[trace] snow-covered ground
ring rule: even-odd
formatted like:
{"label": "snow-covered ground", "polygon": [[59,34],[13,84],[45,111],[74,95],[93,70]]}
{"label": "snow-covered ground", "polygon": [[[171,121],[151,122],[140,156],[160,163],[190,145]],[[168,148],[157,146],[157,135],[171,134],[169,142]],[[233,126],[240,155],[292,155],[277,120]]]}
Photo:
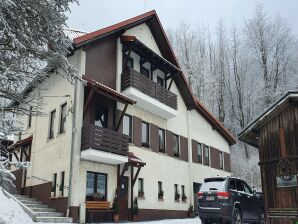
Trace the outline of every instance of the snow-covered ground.
{"label": "snow-covered ground", "polygon": [[32,224],[34,223],[31,218],[27,215],[19,204],[12,199],[9,198],[5,195],[4,194],[1,188],[0,189],[0,224],[23,224],[21,223],[28,224]]}
{"label": "snow-covered ground", "polygon": [[[34,224],[34,223],[31,218],[27,215],[19,204],[12,199],[7,197],[3,192],[1,188],[0,189],[0,224]],[[200,220],[197,218],[193,219],[181,219],[163,220],[159,221],[141,222],[135,222],[133,223],[144,224],[201,224]]]}

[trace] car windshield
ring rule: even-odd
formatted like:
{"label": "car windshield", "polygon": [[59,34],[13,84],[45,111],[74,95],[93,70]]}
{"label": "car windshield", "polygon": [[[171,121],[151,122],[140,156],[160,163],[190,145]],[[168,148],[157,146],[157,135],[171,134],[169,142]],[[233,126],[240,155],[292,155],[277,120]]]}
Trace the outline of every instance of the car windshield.
{"label": "car windshield", "polygon": [[203,183],[200,189],[201,192],[210,191],[225,191],[225,180],[223,179],[221,180],[208,180],[207,182]]}

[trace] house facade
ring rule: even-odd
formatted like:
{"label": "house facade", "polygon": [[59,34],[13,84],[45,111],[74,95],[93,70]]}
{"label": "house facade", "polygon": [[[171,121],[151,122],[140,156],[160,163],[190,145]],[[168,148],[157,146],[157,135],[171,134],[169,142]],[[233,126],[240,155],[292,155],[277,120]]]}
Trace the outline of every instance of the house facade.
{"label": "house facade", "polygon": [[[38,199],[81,222],[90,221],[90,215],[86,206],[86,201],[106,201],[111,208],[116,195],[119,203],[120,220],[131,220],[131,206],[134,199],[138,198],[139,220],[187,217],[187,212],[190,206],[196,204],[196,193],[206,177],[230,175],[230,145],[235,144],[235,139],[211,113],[194,97],[177,61],[155,11],[151,11],[109,27],[87,34],[69,30],[65,32],[72,37],[74,49],[69,59],[82,77],[82,81],[72,84],[58,75],[53,75],[43,81],[48,87],[40,93],[46,97],[44,110],[47,116],[39,117],[22,116],[22,124],[26,127],[19,140],[11,148],[15,153],[15,158],[31,161],[32,165],[27,171],[15,171],[17,179],[21,179],[19,188],[22,192]],[[92,215],[93,221],[109,220],[108,216],[100,212]]]}

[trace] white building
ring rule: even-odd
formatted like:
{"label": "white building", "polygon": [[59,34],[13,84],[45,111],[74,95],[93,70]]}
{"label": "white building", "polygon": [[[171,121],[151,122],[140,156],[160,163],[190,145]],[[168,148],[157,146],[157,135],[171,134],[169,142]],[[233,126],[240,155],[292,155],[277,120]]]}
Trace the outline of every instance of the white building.
{"label": "white building", "polygon": [[[49,116],[42,117],[22,118],[27,127],[20,140],[13,147],[21,150],[15,154],[18,159],[32,161],[32,166],[26,171],[16,171],[18,189],[24,193],[36,198],[66,214],[68,208],[75,222],[89,220],[89,215],[85,208],[85,201],[107,201],[111,207],[117,191],[119,202],[121,220],[130,220],[130,209],[133,198],[138,197],[139,215],[140,220],[186,217],[189,206],[195,204],[196,193],[204,178],[219,175],[230,175],[230,145],[235,144],[235,139],[211,113],[193,96],[157,16],[154,10],[144,14],[94,32],[86,34],[71,31],[75,48],[69,59],[87,83],[77,82],[73,85],[59,76],[52,75],[44,81],[49,87],[41,93],[46,97],[44,110]],[[93,221],[108,219],[110,217],[101,212],[93,214]]]}

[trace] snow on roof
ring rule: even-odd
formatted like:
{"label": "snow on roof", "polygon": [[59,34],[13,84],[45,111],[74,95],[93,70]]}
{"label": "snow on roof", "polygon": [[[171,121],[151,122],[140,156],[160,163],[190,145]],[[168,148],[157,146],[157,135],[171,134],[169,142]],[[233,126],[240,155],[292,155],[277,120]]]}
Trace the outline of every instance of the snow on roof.
{"label": "snow on roof", "polygon": [[74,40],[76,38],[84,35],[88,33],[83,31],[67,28],[64,28],[63,31],[67,37],[68,37],[72,40]]}

